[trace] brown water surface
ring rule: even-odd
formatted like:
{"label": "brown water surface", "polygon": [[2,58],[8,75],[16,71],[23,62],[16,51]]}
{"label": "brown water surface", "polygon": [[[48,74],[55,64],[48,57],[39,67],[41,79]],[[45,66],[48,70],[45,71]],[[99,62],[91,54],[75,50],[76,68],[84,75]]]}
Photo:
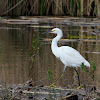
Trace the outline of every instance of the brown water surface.
{"label": "brown water surface", "polygon": [[[95,79],[96,80],[92,81],[91,76],[89,72],[84,72],[79,68],[77,68],[78,71],[80,75],[81,84],[91,85],[95,85],[100,87],[100,36],[100,26],[96,24],[88,25],[84,23],[84,24],[76,24],[76,20],[74,25],[72,22],[74,21],[70,22],[65,18],[57,20],[57,22],[55,18],[52,22],[50,19],[44,21],[45,18],[39,18],[35,22],[31,23],[24,24],[4,23],[3,20],[0,24],[0,75],[1,83],[12,84],[20,84],[24,83],[28,80],[32,79],[34,82],[34,86],[39,85],[48,85],[58,78],[61,73],[62,73],[64,66],[61,62],[60,60],[59,60],[52,54],[51,49],[51,40],[56,36],[52,34],[47,34],[45,35],[41,33],[51,30],[54,27],[58,27],[62,29],[64,34],[64,36],[61,41],[60,40],[58,44],[59,46],[63,45],[67,45],[72,47],[79,51],[89,62],[94,61],[95,65],[96,63]],[[75,74],[74,68],[70,67],[67,67],[65,71],[64,76],[58,81],[56,85],[64,87],[76,85],[78,84],[77,77],[76,72]],[[41,43],[42,45],[39,50],[38,54],[35,57],[34,61],[34,65],[31,69],[30,67],[30,60],[29,51],[31,47],[33,39],[33,34],[35,34]],[[51,82],[47,78],[47,74],[49,69],[52,69],[53,73],[53,78]],[[87,71],[90,71],[89,67]],[[79,19],[78,22],[79,23]]]}

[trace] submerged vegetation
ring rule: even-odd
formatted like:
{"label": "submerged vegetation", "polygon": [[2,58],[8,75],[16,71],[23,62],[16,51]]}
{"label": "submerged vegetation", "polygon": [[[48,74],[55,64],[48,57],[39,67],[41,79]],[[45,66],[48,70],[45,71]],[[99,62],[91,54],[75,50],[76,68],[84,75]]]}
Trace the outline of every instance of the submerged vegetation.
{"label": "submerged vegetation", "polygon": [[100,16],[100,0],[1,0],[0,3],[0,15],[2,16],[6,15],[13,16],[27,16],[42,15],[40,16],[47,15],[61,15],[78,16]]}

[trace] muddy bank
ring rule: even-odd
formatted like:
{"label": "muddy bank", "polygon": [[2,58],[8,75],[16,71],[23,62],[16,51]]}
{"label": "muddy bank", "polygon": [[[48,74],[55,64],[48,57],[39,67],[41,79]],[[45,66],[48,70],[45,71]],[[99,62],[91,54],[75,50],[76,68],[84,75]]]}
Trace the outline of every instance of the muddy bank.
{"label": "muddy bank", "polygon": [[28,81],[24,84],[12,85],[1,85],[0,88],[0,100],[84,100],[82,99],[87,100],[100,100],[99,97],[100,99],[100,91],[98,88],[97,90],[95,86],[91,86],[90,88],[84,89],[79,89],[73,88],[75,89],[69,88],[63,87],[65,88],[59,87],[54,87],[50,88],[46,86],[36,86],[34,87],[32,83],[32,81]]}

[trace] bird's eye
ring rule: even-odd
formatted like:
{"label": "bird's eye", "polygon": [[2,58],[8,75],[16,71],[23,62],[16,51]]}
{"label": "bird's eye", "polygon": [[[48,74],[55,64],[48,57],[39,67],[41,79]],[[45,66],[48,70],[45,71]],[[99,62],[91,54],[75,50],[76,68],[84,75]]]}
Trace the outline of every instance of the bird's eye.
{"label": "bird's eye", "polygon": [[53,31],[55,31],[54,29]]}

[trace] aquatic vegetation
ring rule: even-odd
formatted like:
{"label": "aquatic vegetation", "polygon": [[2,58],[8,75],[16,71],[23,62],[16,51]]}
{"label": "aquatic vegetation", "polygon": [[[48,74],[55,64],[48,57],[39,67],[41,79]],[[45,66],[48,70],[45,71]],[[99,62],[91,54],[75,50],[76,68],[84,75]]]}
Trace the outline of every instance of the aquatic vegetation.
{"label": "aquatic vegetation", "polygon": [[52,80],[53,74],[53,73],[52,69],[49,69],[48,72],[47,77],[48,75],[48,79],[49,81]]}
{"label": "aquatic vegetation", "polygon": [[32,67],[34,63],[34,59],[36,55],[37,54],[39,49],[41,45],[41,44],[38,39],[35,35],[33,35],[33,39],[31,49],[29,53],[31,64],[30,68],[32,68]]}
{"label": "aquatic vegetation", "polygon": [[81,70],[85,72],[86,71],[86,67],[83,62],[81,65]]}
{"label": "aquatic vegetation", "polygon": [[[89,73],[91,74],[91,77],[94,82],[95,76],[96,66],[94,62],[92,61],[91,60],[91,65]],[[87,71],[86,67],[82,62],[81,69],[82,71],[86,72]],[[86,88],[86,84],[83,84],[83,87]],[[93,89],[93,91],[95,87],[94,85]]]}
{"label": "aquatic vegetation", "polygon": [[0,15],[6,15],[17,16],[22,15],[23,17],[23,15],[27,16],[32,15],[30,16],[35,15],[60,15],[81,16],[100,16],[100,0],[19,0],[21,1],[17,0],[7,0],[4,2],[3,2],[4,0],[1,0],[0,5],[1,8]]}
{"label": "aquatic vegetation", "polygon": [[94,75],[96,70],[96,66],[94,62],[92,60],[91,62],[91,66],[92,64],[90,72],[92,80],[96,79],[95,78]]}

